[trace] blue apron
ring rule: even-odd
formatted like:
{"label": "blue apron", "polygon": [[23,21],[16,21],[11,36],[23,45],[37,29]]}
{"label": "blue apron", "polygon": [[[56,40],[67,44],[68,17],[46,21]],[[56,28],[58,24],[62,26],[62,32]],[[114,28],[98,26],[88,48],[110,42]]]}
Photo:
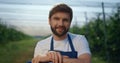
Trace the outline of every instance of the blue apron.
{"label": "blue apron", "polygon": [[53,43],[54,45],[53,38],[52,36],[50,47],[50,51],[55,51],[60,52],[61,55],[65,55],[71,58],[77,58],[77,51],[75,51],[72,41],[68,33],[67,37],[68,35],[68,40],[70,41],[68,41],[70,45],[71,49],[71,51],[67,52],[62,51],[54,50],[54,46]]}

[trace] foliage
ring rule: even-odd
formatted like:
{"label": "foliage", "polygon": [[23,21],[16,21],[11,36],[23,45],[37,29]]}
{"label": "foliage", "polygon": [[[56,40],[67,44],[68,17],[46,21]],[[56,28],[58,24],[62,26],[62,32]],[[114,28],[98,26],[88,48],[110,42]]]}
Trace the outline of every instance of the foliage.
{"label": "foliage", "polygon": [[9,42],[10,41],[16,41],[24,39],[29,37],[31,36],[28,36],[19,31],[18,31],[13,28],[8,27],[0,22],[0,44],[4,44]]}
{"label": "foliage", "polygon": [[119,30],[120,26],[120,13],[118,12],[116,13],[115,13],[108,18],[106,19],[106,23],[104,23],[103,19],[102,19],[98,16],[96,19],[92,20],[87,24],[82,27],[81,28],[75,25],[70,29],[70,32],[81,34],[83,34],[87,36],[88,42],[89,42],[92,54],[97,55],[99,57],[103,57],[101,58],[110,62],[108,63],[114,63],[112,62],[116,63],[120,63],[120,54],[119,56],[120,50],[120,46],[119,48],[120,42],[120,28]]}
{"label": "foliage", "polygon": [[120,54],[119,56],[120,50],[120,46],[119,48],[120,44],[120,13],[117,13],[112,16],[110,16],[110,20],[108,21],[110,21],[108,29],[108,43],[107,41],[108,47],[107,48],[109,52],[110,61],[112,58],[113,61],[112,62],[120,63]]}

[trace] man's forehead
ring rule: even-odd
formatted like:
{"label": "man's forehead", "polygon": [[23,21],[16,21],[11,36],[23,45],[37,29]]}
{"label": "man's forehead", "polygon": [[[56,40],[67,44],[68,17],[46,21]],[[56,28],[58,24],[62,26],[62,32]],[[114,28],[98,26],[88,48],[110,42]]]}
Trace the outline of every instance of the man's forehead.
{"label": "man's forehead", "polygon": [[58,17],[56,16],[61,17],[65,17],[70,18],[70,14],[68,13],[62,12],[58,12],[52,15],[54,18],[55,16]]}

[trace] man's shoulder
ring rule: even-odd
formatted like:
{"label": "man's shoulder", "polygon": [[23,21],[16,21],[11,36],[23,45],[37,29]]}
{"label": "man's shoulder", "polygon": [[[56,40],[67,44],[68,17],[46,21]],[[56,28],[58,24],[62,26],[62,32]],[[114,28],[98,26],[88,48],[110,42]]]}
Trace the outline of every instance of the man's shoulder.
{"label": "man's shoulder", "polygon": [[79,34],[69,33],[69,34],[71,38],[81,38],[86,36],[84,35]]}

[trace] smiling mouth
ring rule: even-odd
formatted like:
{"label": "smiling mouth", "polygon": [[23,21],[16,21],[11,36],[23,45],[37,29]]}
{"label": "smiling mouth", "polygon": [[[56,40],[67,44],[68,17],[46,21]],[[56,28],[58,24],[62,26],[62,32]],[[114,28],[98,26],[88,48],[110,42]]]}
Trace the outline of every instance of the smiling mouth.
{"label": "smiling mouth", "polygon": [[64,30],[64,28],[58,28],[56,29],[60,32],[63,32]]}
{"label": "smiling mouth", "polygon": [[65,31],[65,27],[64,26],[60,26],[55,29],[59,32],[64,32]]}

